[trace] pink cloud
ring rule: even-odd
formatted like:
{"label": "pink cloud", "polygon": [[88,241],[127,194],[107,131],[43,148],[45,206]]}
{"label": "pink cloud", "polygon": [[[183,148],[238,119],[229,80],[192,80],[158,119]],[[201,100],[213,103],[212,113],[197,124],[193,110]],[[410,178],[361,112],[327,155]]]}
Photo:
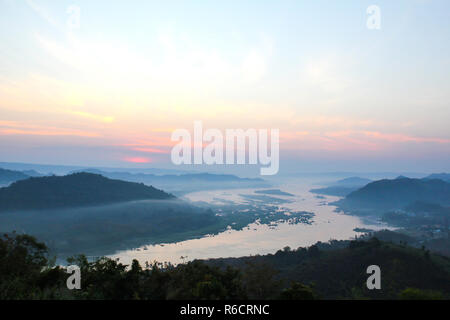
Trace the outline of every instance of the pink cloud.
{"label": "pink cloud", "polygon": [[392,142],[423,142],[446,143],[450,143],[450,139],[439,138],[419,137],[412,136],[401,134],[397,134],[383,133],[375,131],[364,131],[363,133],[367,136],[378,139],[382,140],[386,140]]}
{"label": "pink cloud", "polygon": [[137,163],[150,163],[151,161],[151,159],[150,158],[140,157],[128,157],[124,159],[126,162]]}
{"label": "pink cloud", "polygon": [[155,148],[141,147],[137,147],[132,149],[132,150],[137,151],[148,153],[152,153],[165,154],[169,153],[168,151]]}

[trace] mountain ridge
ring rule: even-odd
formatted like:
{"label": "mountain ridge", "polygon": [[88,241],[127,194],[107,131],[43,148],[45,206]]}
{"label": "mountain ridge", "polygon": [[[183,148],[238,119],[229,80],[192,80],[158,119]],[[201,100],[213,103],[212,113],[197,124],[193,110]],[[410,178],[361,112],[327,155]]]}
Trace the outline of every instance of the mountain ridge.
{"label": "mountain ridge", "polygon": [[368,211],[385,210],[400,209],[416,201],[440,204],[445,206],[450,205],[450,184],[440,179],[418,179],[402,178],[390,180],[385,179],[372,182],[361,188],[348,194],[345,198],[335,202],[341,209],[346,210],[353,211],[357,208],[364,208],[357,211]]}
{"label": "mountain ridge", "polygon": [[30,177],[30,175],[29,175],[24,172],[15,170],[11,170],[2,168],[0,168],[0,185],[9,184],[16,181],[26,179]]}

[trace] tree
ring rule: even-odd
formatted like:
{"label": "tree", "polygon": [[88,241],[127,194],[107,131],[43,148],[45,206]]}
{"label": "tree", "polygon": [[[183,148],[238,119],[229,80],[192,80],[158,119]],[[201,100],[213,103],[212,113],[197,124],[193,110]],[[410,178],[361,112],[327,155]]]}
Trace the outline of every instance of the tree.
{"label": "tree", "polygon": [[282,291],[281,296],[280,294],[280,299],[285,300],[316,300],[317,298],[312,288],[306,285],[293,281],[295,282],[292,282],[290,287]]}
{"label": "tree", "polygon": [[14,232],[10,234],[4,234],[0,239],[0,299],[21,299],[44,298],[45,295],[51,295],[60,281],[60,275],[63,271],[59,268],[51,268],[51,261],[49,261],[48,253],[46,245],[37,241],[33,236],[18,234]]}
{"label": "tree", "polygon": [[443,295],[442,293],[438,291],[426,290],[422,290],[415,288],[406,288],[406,289],[400,292],[398,296],[400,300],[439,300],[443,299]]}
{"label": "tree", "polygon": [[274,298],[278,295],[281,288],[281,281],[276,279],[276,276],[279,272],[273,268],[269,265],[265,263],[247,262],[247,266],[244,270],[243,279],[245,291],[247,292],[249,299],[269,299]]}

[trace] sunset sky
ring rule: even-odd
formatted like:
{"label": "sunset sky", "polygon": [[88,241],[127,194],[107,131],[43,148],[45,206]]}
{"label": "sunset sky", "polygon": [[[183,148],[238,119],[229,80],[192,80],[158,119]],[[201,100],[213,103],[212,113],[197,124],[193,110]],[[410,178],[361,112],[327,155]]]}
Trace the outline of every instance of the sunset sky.
{"label": "sunset sky", "polygon": [[[280,171],[403,170],[424,172],[450,171],[450,2],[446,0],[372,1],[108,1],[0,0],[0,161],[118,167],[170,167],[171,132],[179,127],[192,130],[193,120],[201,120],[205,128],[276,128],[280,129]],[[381,9],[380,30],[367,29],[367,7],[374,4]]]}

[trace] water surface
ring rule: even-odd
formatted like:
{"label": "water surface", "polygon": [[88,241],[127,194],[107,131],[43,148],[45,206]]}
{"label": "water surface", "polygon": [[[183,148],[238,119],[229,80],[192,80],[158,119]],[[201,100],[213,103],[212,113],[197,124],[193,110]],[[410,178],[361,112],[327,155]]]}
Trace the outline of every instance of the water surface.
{"label": "water surface", "polygon": [[[275,197],[291,201],[280,205],[282,207],[297,211],[309,211],[315,214],[312,224],[299,224],[279,223],[275,226],[263,225],[255,222],[242,230],[227,230],[216,235],[174,243],[150,245],[131,250],[121,251],[110,257],[119,258],[122,263],[130,264],[132,259],[136,259],[142,264],[154,261],[162,262],[167,261],[175,264],[195,259],[201,259],[227,257],[236,257],[252,255],[273,253],[287,246],[294,248],[309,246],[319,241],[325,242],[331,239],[341,240],[348,239],[360,234],[352,230],[357,227],[378,230],[388,227],[378,221],[364,221],[358,217],[346,215],[342,213],[335,212],[335,207],[328,203],[338,200],[338,197],[326,196],[318,197],[308,191],[315,186],[295,183],[290,183],[278,187],[283,191],[293,194],[293,196],[277,196]],[[241,195],[254,194],[255,190],[262,189],[234,189],[193,192],[184,196],[185,199],[194,202],[204,202],[213,204],[243,203],[249,200]]]}

